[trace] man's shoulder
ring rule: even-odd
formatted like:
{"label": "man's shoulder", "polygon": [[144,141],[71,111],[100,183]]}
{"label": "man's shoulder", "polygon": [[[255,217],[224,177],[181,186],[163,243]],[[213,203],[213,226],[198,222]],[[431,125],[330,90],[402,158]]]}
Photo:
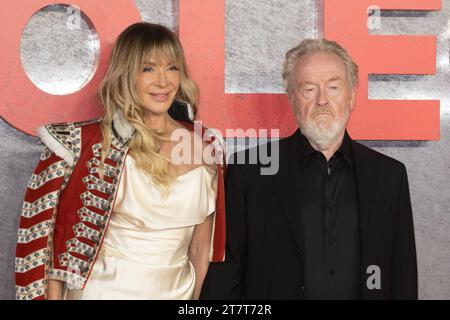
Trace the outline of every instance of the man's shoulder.
{"label": "man's shoulder", "polygon": [[405,165],[400,161],[380,152],[362,144],[362,143],[353,140],[352,143],[353,152],[356,161],[364,160],[368,162],[373,163],[385,170],[402,171],[406,169]]}
{"label": "man's shoulder", "polygon": [[245,148],[245,149],[231,154],[228,159],[228,165],[229,169],[236,171],[245,176],[249,176],[254,175],[258,177],[264,177],[270,175],[276,174],[278,170],[274,171],[268,168],[278,167],[281,157],[287,157],[291,156],[295,147],[295,132],[293,135],[283,138],[260,142],[255,146]]}

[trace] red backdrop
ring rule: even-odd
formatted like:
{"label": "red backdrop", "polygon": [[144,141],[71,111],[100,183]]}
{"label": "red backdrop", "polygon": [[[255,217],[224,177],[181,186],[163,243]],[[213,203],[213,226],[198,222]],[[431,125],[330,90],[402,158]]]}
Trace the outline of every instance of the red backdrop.
{"label": "red backdrop", "polygon": [[[432,36],[391,36],[369,35],[367,24],[368,15],[367,8],[374,3],[368,0],[324,0],[324,36],[337,41],[347,48],[360,67],[360,85],[358,91],[357,104],[349,125],[349,131],[354,139],[385,140],[438,140],[440,128],[439,101],[385,100],[368,100],[368,74],[434,74],[436,69],[436,38]],[[115,38],[127,25],[140,20],[140,16],[132,0],[111,0],[106,7],[103,1],[93,0],[74,0],[70,3],[78,6],[93,23],[99,36],[101,48],[99,65],[93,79],[79,92],[63,96],[56,96],[45,93],[35,87],[26,75],[20,61],[20,42],[23,29],[30,18],[36,11],[54,2],[46,0],[32,0],[25,4],[21,1],[2,2],[0,38],[2,49],[0,53],[0,114],[12,125],[25,132],[33,134],[37,126],[51,122],[83,120],[101,115],[101,107],[97,105],[94,98],[96,90],[107,66],[109,55]],[[290,134],[297,128],[285,94],[225,94],[224,87],[225,0],[206,1],[200,0],[182,0],[180,4],[180,37],[185,49],[192,75],[201,88],[200,118],[208,126],[220,129],[224,133],[226,128],[279,128],[282,137]],[[399,10],[441,10],[441,0],[377,0],[375,4],[382,9]]]}

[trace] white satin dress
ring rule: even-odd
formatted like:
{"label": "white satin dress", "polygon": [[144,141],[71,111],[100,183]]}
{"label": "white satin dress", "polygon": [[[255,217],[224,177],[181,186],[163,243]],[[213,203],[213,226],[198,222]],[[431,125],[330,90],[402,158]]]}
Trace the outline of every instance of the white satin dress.
{"label": "white satin dress", "polygon": [[163,300],[184,299],[192,299],[196,280],[194,268],[188,257],[188,250],[195,226],[204,222],[207,216],[215,211],[217,188],[217,171],[207,166],[200,166],[176,178],[166,195],[154,184],[152,180],[136,167],[134,159],[127,155],[108,229],[92,271],[83,290],[66,290],[65,298],[71,300],[85,299],[89,300],[110,299],[159,299]]}

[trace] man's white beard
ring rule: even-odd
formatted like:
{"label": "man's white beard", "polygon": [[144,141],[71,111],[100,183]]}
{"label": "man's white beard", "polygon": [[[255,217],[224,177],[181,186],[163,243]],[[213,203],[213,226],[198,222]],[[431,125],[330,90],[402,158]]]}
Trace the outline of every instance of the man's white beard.
{"label": "man's white beard", "polygon": [[346,125],[350,114],[346,114],[343,118],[329,122],[321,121],[310,121],[312,120],[302,121],[299,119],[301,133],[307,138],[309,142],[319,148],[319,151],[326,149],[336,142],[340,136],[345,130]]}

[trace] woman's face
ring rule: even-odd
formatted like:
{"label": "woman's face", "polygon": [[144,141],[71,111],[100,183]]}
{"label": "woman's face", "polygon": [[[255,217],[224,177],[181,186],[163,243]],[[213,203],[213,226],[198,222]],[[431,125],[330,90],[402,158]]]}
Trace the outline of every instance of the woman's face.
{"label": "woman's face", "polygon": [[136,91],[140,99],[141,104],[146,111],[152,115],[157,115],[168,111],[169,108],[174,100],[180,86],[180,66],[168,62],[162,58],[152,57],[147,57],[141,64],[140,69],[137,74],[136,85]]}

